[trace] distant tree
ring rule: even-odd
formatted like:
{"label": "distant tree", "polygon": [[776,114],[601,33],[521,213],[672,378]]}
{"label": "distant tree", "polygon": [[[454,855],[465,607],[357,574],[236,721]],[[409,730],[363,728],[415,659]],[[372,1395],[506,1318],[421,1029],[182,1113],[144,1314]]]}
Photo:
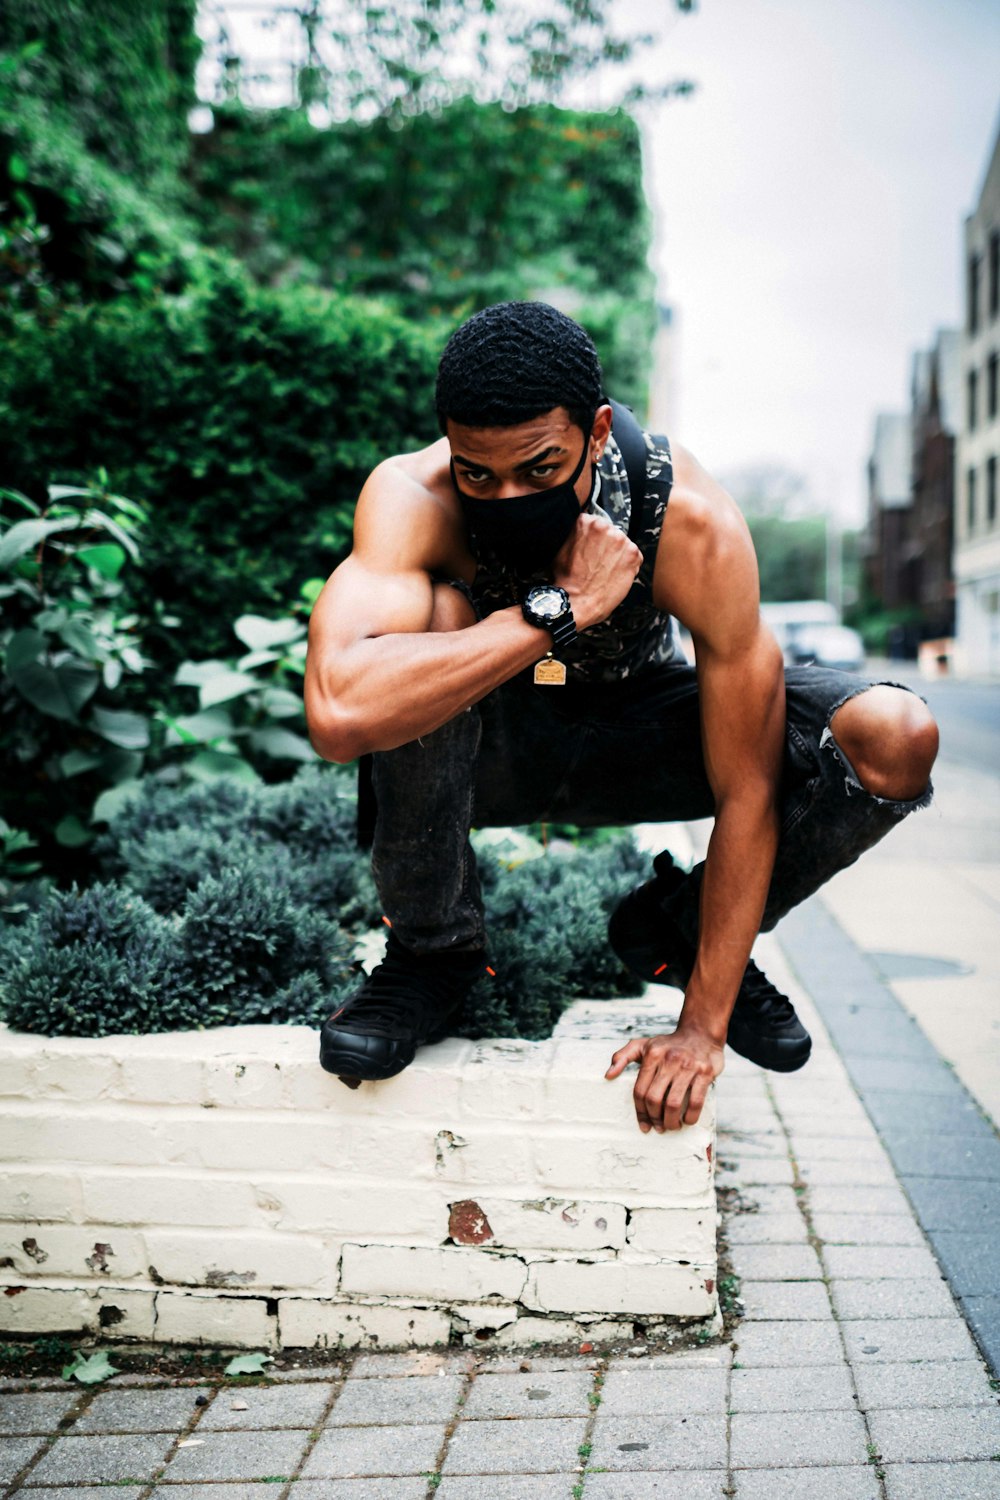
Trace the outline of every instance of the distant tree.
{"label": "distant tree", "polygon": [[[502,102],[511,106],[558,101],[566,85],[608,63],[626,63],[655,38],[655,32],[624,32],[617,29],[614,0],[481,0],[340,0],[306,0],[299,14],[306,40],[306,59],[297,80],[300,103],[325,105],[334,120],[414,115],[438,109],[469,93],[481,102]],[[620,103],[690,91],[693,85],[681,79],[652,86],[637,85],[627,91]],[[232,93],[239,93],[240,58],[226,55],[225,5],[218,16],[222,23],[216,43]],[[668,8],[684,12],[695,9],[695,0],[668,0]]]}

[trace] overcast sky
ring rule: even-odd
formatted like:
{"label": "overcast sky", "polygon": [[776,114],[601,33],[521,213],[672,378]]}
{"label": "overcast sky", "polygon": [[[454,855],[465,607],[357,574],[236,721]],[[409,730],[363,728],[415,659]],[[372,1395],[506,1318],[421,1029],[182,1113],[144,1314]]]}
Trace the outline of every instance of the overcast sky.
{"label": "overcast sky", "polygon": [[[865,463],[876,409],[906,409],[910,351],[930,342],[936,329],[960,321],[963,218],[976,204],[1000,118],[1000,5],[990,0],[702,0],[698,13],[668,21],[663,45],[642,64],[648,82],[687,76],[699,86],[695,95],[656,108],[645,120],[647,172],[657,219],[656,267],[662,292],[678,314],[677,406],[671,431],[715,473],[771,460],[805,471],[818,503],[851,520],[863,513]],[[640,25],[669,0],[621,0]]]}
{"label": "overcast sky", "polygon": [[[642,111],[648,186],[656,217],[655,265],[662,295],[676,313],[675,404],[667,428],[721,478],[742,467],[774,463],[804,472],[815,504],[855,521],[864,510],[864,467],[877,409],[906,409],[911,352],[930,343],[937,328],[960,321],[963,218],[975,205],[1000,120],[1000,4],[995,0],[701,0],[694,15],[679,15],[671,0],[614,0],[619,23],[662,32],[663,42],[642,57],[641,74],[649,84],[686,76],[697,84],[695,95]],[[287,55],[281,36],[293,17],[266,33],[259,14],[228,13],[233,34],[249,53],[266,59]],[[623,91],[622,73],[613,68],[575,90],[571,103],[604,108]]]}

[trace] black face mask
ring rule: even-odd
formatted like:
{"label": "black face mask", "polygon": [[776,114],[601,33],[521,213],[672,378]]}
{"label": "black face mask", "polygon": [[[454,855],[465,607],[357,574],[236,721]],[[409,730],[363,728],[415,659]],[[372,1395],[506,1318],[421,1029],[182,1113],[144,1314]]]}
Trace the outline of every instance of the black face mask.
{"label": "black face mask", "polygon": [[585,440],[583,451],[571,477],[559,485],[524,495],[487,500],[468,495],[460,489],[453,460],[451,464],[452,479],[468,527],[478,550],[490,553],[516,572],[525,576],[547,569],[573,530],[582,510],[574,488],[586,461],[589,443]]}

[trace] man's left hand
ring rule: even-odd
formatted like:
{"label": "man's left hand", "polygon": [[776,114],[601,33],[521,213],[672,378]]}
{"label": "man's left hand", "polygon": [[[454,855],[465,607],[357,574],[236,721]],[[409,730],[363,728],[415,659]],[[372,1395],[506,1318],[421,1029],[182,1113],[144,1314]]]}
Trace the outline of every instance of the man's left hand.
{"label": "man's left hand", "polygon": [[709,1085],[724,1069],[724,1047],[703,1031],[681,1024],[674,1032],[634,1039],[614,1053],[606,1078],[617,1078],[630,1063],[638,1062],[640,1066],[633,1093],[638,1124],[642,1133],[678,1129],[683,1124],[694,1124],[699,1119]]}

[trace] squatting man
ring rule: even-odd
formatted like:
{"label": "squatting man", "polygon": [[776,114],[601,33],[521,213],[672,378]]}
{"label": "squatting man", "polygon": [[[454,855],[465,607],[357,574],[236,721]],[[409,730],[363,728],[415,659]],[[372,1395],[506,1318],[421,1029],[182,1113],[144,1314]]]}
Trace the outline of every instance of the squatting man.
{"label": "squatting man", "polygon": [[[706,860],[687,873],[661,852],[649,880],[625,898],[611,917],[608,941],[640,977],[682,987],[684,1003],[675,1031],[631,1040],[613,1054],[608,1079],[637,1062],[634,1102],[640,1130],[668,1130],[698,1120],[709,1085],[723,1070],[725,1044],[762,1067],[791,1072],[806,1063],[812,1042],[790,1003],[748,958],[755,938],[929,799],[938,728],[923,701],[907,689],[813,666],[784,668],[780,651],[760,616],[758,572],[749,532],[735,503],[689,451],[662,435],[642,433],[629,411],[606,398],[597,352],[583,327],[543,302],[510,302],[485,309],[457,328],[441,357],[435,392],[441,439],[420,450],[386,458],[368,477],[357,505],[353,550],[327,582],[312,614],[305,694],[311,740],[322,757],[342,763],[371,752],[377,809],[372,868],[390,928],[386,956],[321,1030],[321,1065],[347,1080],[390,1078],[412,1062],[417,1047],[444,1036],[487,961],[484,919],[469,828],[558,820],[586,827],[715,818]],[[694,667],[674,648],[671,615],[691,632]]]}

